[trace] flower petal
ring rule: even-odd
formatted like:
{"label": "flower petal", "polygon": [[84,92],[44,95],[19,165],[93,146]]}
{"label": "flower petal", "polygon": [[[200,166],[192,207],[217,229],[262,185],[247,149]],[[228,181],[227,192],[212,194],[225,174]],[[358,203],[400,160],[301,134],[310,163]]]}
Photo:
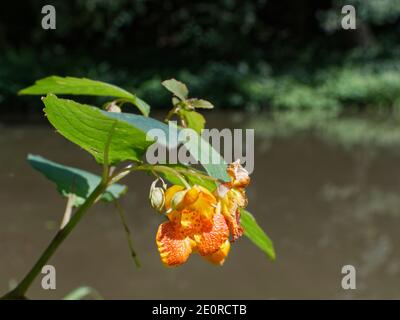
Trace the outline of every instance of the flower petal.
{"label": "flower petal", "polygon": [[165,209],[168,210],[171,208],[171,202],[173,197],[176,193],[185,189],[183,186],[175,185],[174,185],[170,187],[165,191]]}
{"label": "flower petal", "polygon": [[175,266],[180,265],[186,262],[188,258],[192,251],[191,240],[184,235],[180,230],[179,226],[175,223],[171,222],[164,222],[159,226],[156,238],[156,242],[159,250],[161,259],[164,265],[169,266]]}
{"label": "flower petal", "polygon": [[228,239],[229,235],[229,230],[227,224],[223,215],[219,211],[219,204],[218,209],[214,215],[212,224],[203,228],[202,233],[194,235],[194,239],[197,245],[197,250],[201,256],[207,256],[212,254],[218,251],[223,243]]}
{"label": "flower petal", "polygon": [[214,264],[221,265],[224,263],[227,256],[230,250],[230,241],[228,240],[226,240],[221,246],[218,251],[210,255],[204,257],[206,260]]}
{"label": "flower petal", "polygon": [[195,187],[200,191],[196,200],[190,207],[190,208],[199,212],[202,218],[212,221],[215,212],[215,208],[217,204],[217,201],[214,195],[208,190],[202,187],[198,186]]}
{"label": "flower petal", "polygon": [[243,188],[247,186],[250,182],[250,178],[247,170],[241,166],[240,161],[241,160],[238,160],[228,165],[227,172],[230,177],[231,177],[233,186],[239,188]]}
{"label": "flower petal", "polygon": [[208,226],[209,225],[208,221],[207,221],[196,211],[185,209],[183,211],[182,209],[180,216],[180,220],[181,228],[185,235],[189,236],[194,234],[196,233],[200,233],[204,226]]}
{"label": "flower petal", "polygon": [[188,190],[187,190],[181,204],[182,207],[188,207],[195,203],[198,199],[200,195],[200,189],[196,186],[194,186]]}
{"label": "flower petal", "polygon": [[235,241],[240,237],[241,237],[243,233],[243,229],[240,225],[240,213],[239,208],[244,208],[247,204],[247,199],[244,190],[232,189],[228,191],[223,199],[221,199],[221,211],[225,218],[229,227],[229,229],[232,235],[232,240]]}

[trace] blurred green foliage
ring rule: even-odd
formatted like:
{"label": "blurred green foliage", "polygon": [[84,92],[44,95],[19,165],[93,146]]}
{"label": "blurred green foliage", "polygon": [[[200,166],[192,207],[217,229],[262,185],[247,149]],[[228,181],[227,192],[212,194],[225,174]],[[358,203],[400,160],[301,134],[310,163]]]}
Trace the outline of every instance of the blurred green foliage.
{"label": "blurred green foliage", "polygon": [[[400,33],[400,0],[328,0],[281,1],[259,0],[254,1],[222,0],[189,2],[181,0],[166,0],[161,2],[153,0],[95,0],[53,1],[57,14],[57,30],[50,31],[41,29],[41,9],[46,0],[4,2],[0,18],[0,112],[32,112],[29,99],[16,98],[15,93],[40,78],[53,74],[92,78],[116,84],[131,90],[155,107],[168,108],[169,95],[159,83],[164,79],[174,77],[190,85],[194,96],[203,96],[220,108],[227,107],[278,110],[333,110],[338,113],[348,109],[396,109],[400,100],[400,46],[398,41]],[[341,7],[346,4],[354,4],[357,14],[357,30],[344,30],[340,29]]]}

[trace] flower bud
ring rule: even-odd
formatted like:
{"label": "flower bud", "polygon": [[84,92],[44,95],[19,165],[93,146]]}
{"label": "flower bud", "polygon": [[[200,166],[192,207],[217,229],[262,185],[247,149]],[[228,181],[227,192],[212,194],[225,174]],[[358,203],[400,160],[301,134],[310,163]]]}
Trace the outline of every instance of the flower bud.
{"label": "flower bud", "polygon": [[158,211],[158,212],[162,212],[163,211],[165,202],[164,189],[160,187],[156,187],[156,184],[158,180],[155,180],[152,184],[150,189],[149,198],[152,207]]}
{"label": "flower bud", "polygon": [[106,108],[106,109],[108,112],[121,113],[122,111],[120,107],[121,106],[119,106],[114,102],[110,103]]}
{"label": "flower bud", "polygon": [[188,190],[183,190],[175,193],[171,200],[171,207],[173,210],[178,209],[179,209],[179,206],[183,200],[187,191]]}

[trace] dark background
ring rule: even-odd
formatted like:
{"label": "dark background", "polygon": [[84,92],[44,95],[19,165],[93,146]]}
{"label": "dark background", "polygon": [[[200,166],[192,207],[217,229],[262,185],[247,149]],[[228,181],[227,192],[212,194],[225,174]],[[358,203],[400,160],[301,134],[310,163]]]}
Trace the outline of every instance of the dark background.
{"label": "dark background", "polygon": [[[18,90],[33,83],[36,79],[55,74],[92,78],[113,83],[133,91],[155,107],[169,107],[169,95],[160,85],[161,80],[172,77],[186,81],[194,96],[208,97],[220,108],[244,108],[252,111],[262,109],[341,110],[352,107],[391,110],[399,104],[400,88],[399,31],[400,1],[363,0],[331,1],[306,0],[298,1],[283,0],[279,1],[264,0],[252,1],[224,0],[187,2],[178,0],[156,1],[103,0],[45,1],[19,1],[4,1],[0,15],[0,113],[17,114],[19,118],[39,112],[33,98],[15,97]],[[46,4],[54,4],[57,14],[57,30],[43,30],[41,26],[41,8]],[[341,9],[344,4],[352,4],[356,8],[357,30],[342,30],[340,23],[342,18]]]}

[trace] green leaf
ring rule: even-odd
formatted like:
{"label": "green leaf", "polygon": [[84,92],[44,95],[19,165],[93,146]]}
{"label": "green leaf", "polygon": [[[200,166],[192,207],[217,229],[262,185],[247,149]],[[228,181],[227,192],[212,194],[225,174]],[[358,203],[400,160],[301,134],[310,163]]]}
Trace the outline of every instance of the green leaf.
{"label": "green leaf", "polygon": [[64,300],[81,300],[83,299],[91,296],[94,300],[103,300],[103,297],[94,289],[90,287],[86,286],[82,286],[75,289],[66,295],[63,299]]}
{"label": "green leaf", "polygon": [[206,109],[210,109],[214,108],[214,105],[208,101],[207,100],[199,99],[190,99],[186,101],[194,108],[197,109],[197,108]]}
{"label": "green leaf", "polygon": [[111,119],[115,119],[121,122],[131,126],[136,129],[140,130],[143,134],[148,135],[150,139],[151,135],[148,133],[152,130],[157,130],[163,133],[163,137],[158,137],[157,143],[167,147],[176,148],[178,144],[178,140],[173,136],[174,131],[180,131],[175,125],[174,130],[170,130],[169,126],[162,122],[150,117],[145,117],[138,115],[127,113],[118,113],[108,112],[101,110],[100,112],[105,116]]}
{"label": "green leaf", "polygon": [[[185,165],[177,164],[179,165],[159,165],[156,171],[164,178],[170,182],[171,184],[185,186],[177,174],[170,170],[171,169],[175,170],[179,174],[185,178],[191,185],[198,185],[202,186],[210,191],[214,191],[216,189],[217,185],[216,181],[213,180],[204,172]],[[150,173],[155,166],[144,166],[144,170]],[[164,171],[162,167],[166,167]]]}
{"label": "green leaf", "polygon": [[188,90],[187,86],[183,83],[174,79],[170,79],[162,82],[162,84],[165,88],[171,92],[177,97],[181,100],[185,100],[188,96]]}
{"label": "green leaf", "polygon": [[[216,182],[206,178],[206,173],[183,165],[171,165],[170,167],[176,170],[192,185],[199,185],[211,191],[215,190],[217,186]],[[177,176],[166,172],[162,174],[170,183],[178,185],[185,186],[182,182]]]}
{"label": "green leaf", "polygon": [[[76,194],[75,206],[79,206],[83,203],[99,184],[101,180],[99,176],[83,170],[59,164],[46,159],[40,156],[29,154],[27,160],[33,168],[40,172],[50,180],[55,183],[60,194],[66,197],[70,194]],[[127,188],[126,186],[118,184],[112,184],[101,197],[102,201],[110,202],[122,196],[126,192]]]}
{"label": "green leaf", "polygon": [[195,159],[199,161],[206,170],[209,175],[220,180],[225,181],[229,181],[230,179],[226,171],[227,170],[227,166],[225,161],[222,157],[206,140],[193,130],[191,130],[193,133],[187,141],[183,143],[186,148]]}
{"label": "green leaf", "polygon": [[173,106],[176,106],[180,101],[177,97],[173,96],[172,98],[172,102]]}
{"label": "green leaf", "polygon": [[[229,177],[226,172],[226,163],[219,153],[205,140],[193,130],[190,130],[191,136],[189,139],[184,141],[183,143],[186,148],[191,154],[205,169],[210,176],[225,181],[229,181]],[[151,118],[146,118],[136,115],[125,113],[120,113],[102,112],[108,117],[126,122],[134,127],[142,130],[146,133],[153,129],[159,129],[164,133],[165,137],[160,137],[157,142],[170,148],[176,148],[179,141],[175,135],[179,135],[182,129],[177,127],[172,123],[170,121],[170,127],[164,123]]]}
{"label": "green leaf", "polygon": [[201,131],[204,129],[205,125],[205,118],[199,113],[195,111],[190,110],[180,109],[179,111],[179,115],[183,118],[187,126],[188,127],[194,130],[199,134],[201,134]]}
{"label": "green leaf", "polygon": [[119,121],[106,116],[108,112],[104,112],[95,107],[81,104],[70,100],[57,98],[54,94],[49,94],[43,100],[45,107],[45,112],[50,123],[56,128],[59,133],[72,142],[78,145],[93,155],[98,163],[104,163],[104,151],[109,141],[108,162],[111,165],[127,160],[134,160],[138,161],[144,153],[149,145],[154,141],[147,141],[145,132],[123,121]]}
{"label": "green leaf", "polygon": [[255,219],[247,210],[241,209],[241,224],[244,229],[244,235],[247,237],[258,247],[273,261],[275,260],[276,256],[272,241],[270,239],[257,223]]}
{"label": "green leaf", "polygon": [[148,116],[150,110],[150,106],[142,100],[125,90],[114,85],[99,81],[83,78],[67,77],[52,76],[36,81],[34,85],[19,91],[19,94],[26,95],[45,95],[50,93],[57,94],[80,95],[85,95],[104,96],[120,98],[132,103],[141,111],[143,115]]}

